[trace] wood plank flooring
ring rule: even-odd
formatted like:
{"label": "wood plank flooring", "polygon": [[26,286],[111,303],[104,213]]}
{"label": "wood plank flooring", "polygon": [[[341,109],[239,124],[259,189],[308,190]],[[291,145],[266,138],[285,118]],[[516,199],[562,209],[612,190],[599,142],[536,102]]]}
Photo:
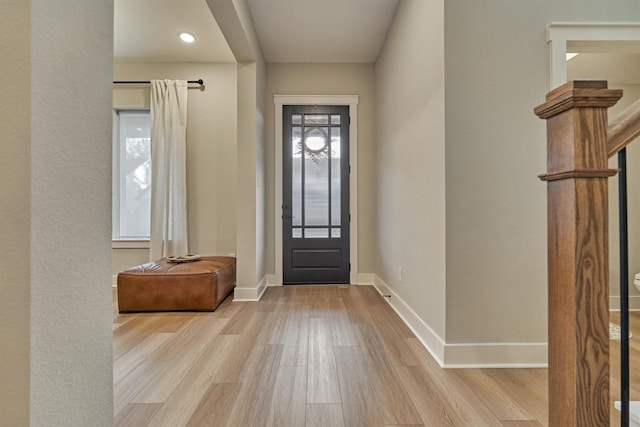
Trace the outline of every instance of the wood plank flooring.
{"label": "wood plank flooring", "polygon": [[[158,313],[118,314],[114,297],[114,426],[258,426],[298,427],[454,426],[547,426],[547,369],[441,369],[406,326],[371,286],[287,286],[268,288],[260,302],[232,302],[229,297],[214,313]],[[615,342],[612,346],[612,375],[616,368]],[[640,338],[640,319],[635,319],[635,335]],[[640,384],[640,369],[636,371],[632,384]],[[611,389],[613,399],[618,388],[614,378]],[[640,390],[634,389],[632,398],[640,400]],[[640,355],[639,339],[631,341]],[[616,410],[612,410],[612,427],[615,423]]]}

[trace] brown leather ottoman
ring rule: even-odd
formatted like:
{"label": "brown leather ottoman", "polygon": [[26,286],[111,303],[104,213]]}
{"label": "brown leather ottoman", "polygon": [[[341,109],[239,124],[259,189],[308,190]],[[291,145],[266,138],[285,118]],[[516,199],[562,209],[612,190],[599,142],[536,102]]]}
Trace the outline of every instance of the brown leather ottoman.
{"label": "brown leather ottoman", "polygon": [[218,306],[231,292],[235,286],[236,276],[236,259],[232,257],[213,256],[215,257],[202,257],[197,261],[178,263],[170,262],[164,258],[160,260],[143,264],[118,273],[117,284],[118,307],[120,312],[159,311],[214,311]]}

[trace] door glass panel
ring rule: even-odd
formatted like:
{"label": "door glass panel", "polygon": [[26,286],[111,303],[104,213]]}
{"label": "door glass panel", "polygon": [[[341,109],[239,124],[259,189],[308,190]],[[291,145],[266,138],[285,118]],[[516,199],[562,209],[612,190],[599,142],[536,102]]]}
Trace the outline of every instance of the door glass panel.
{"label": "door glass panel", "polygon": [[302,238],[302,229],[300,228],[292,228],[292,237],[295,238]]}
{"label": "door glass panel", "polygon": [[302,225],[302,150],[302,128],[299,126],[292,126],[292,156],[291,160],[292,174],[292,196],[291,205],[292,225]]}
{"label": "door glass panel", "polygon": [[341,225],[341,199],[340,184],[341,180],[340,169],[340,143],[341,145],[340,131],[340,127],[332,127],[331,130],[331,225]]}
{"label": "door glass panel", "polygon": [[305,238],[328,238],[329,236],[329,229],[327,228],[306,228],[305,231]]}
{"label": "door glass panel", "polygon": [[[304,225],[318,225],[325,226],[329,225],[329,211],[328,207],[329,197],[329,173],[328,146],[326,142],[326,128],[312,127],[314,128],[305,128],[304,167]],[[307,139],[314,140],[312,147],[318,147],[320,138],[324,138],[324,147],[317,150],[309,150]]]}
{"label": "door glass panel", "polygon": [[309,114],[305,115],[305,124],[308,125],[325,125],[329,124],[329,116],[325,114]]}
{"label": "door glass panel", "polygon": [[340,115],[331,115],[331,124],[334,125],[339,125],[340,123]]}
{"label": "door glass panel", "polygon": [[292,124],[298,124],[298,125],[302,124],[302,114],[294,114],[290,117],[292,117]]}
{"label": "door glass panel", "polygon": [[328,144],[327,131],[328,128],[322,127],[305,127],[305,149],[312,153],[318,153],[319,157],[325,156],[325,150]]}
{"label": "door glass panel", "polygon": [[331,228],[331,237],[334,238],[340,238],[341,236],[341,229],[339,228]]}

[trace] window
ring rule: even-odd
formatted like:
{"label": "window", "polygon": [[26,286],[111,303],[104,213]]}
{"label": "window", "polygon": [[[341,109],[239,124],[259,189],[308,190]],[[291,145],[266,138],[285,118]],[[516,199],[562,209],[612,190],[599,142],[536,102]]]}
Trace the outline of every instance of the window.
{"label": "window", "polygon": [[151,164],[150,123],[149,111],[125,111],[121,110],[114,113],[113,172],[113,228],[113,240],[148,240],[150,233]]}

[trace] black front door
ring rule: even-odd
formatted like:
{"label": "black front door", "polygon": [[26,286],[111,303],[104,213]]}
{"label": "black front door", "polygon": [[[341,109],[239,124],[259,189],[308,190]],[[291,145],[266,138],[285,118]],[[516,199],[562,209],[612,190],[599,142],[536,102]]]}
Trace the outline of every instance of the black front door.
{"label": "black front door", "polygon": [[283,234],[283,284],[349,283],[349,106],[302,106],[283,106],[283,204],[282,208]]}

